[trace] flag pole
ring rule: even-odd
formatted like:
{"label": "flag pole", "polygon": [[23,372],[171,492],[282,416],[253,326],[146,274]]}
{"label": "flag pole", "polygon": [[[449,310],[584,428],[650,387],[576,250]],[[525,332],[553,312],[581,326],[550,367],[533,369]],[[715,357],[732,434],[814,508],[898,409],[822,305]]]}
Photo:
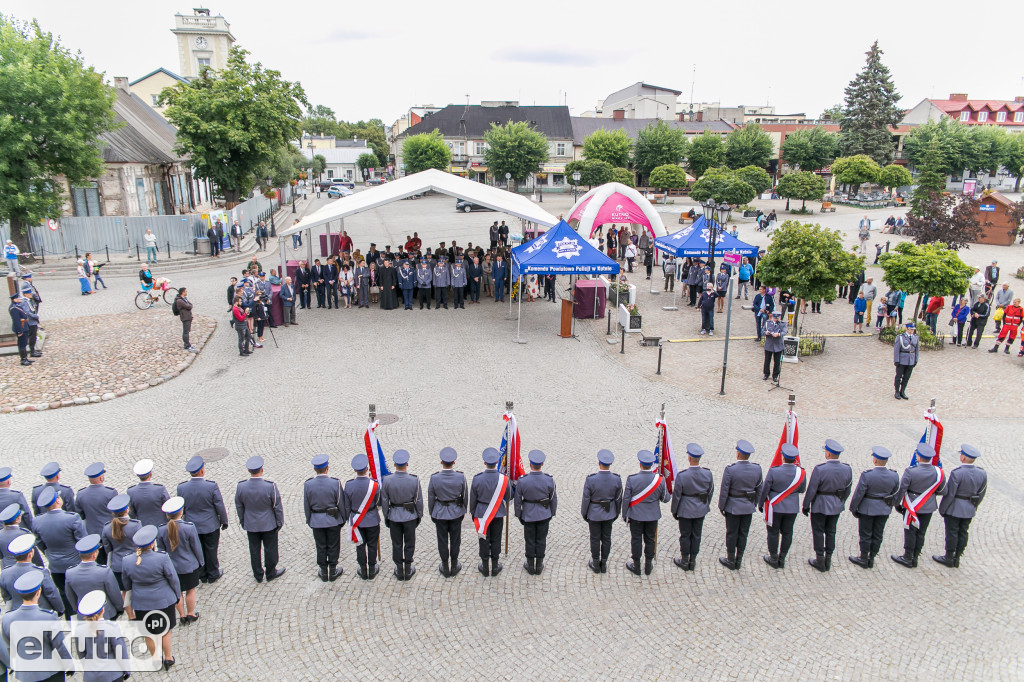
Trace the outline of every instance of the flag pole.
{"label": "flag pole", "polygon": [[[376,418],[376,406],[372,402],[369,406],[369,425],[372,425]],[[380,559],[381,549],[380,536],[378,533],[377,542],[377,551],[378,563]],[[370,453],[370,457],[376,457],[376,453],[374,452]],[[371,571],[371,567],[367,566],[367,571]],[[378,472],[378,476],[380,476],[380,472]]]}
{"label": "flag pole", "polygon": [[[510,419],[506,424],[505,452],[503,457],[504,463],[505,475],[510,477],[509,485],[511,485],[511,457],[510,452],[511,448]],[[506,508],[505,537],[505,544],[504,551],[507,560],[509,549],[509,528],[511,520],[511,505],[507,503]],[[506,401],[505,404],[507,413],[511,414],[513,407],[513,401]]]}
{"label": "flag pole", "polygon": [[[660,413],[660,422],[658,429],[658,447],[660,454],[659,461],[655,464],[658,467],[657,474],[660,475],[663,468],[661,463],[665,456],[664,448],[661,447],[664,441],[664,429],[665,403],[662,403]],[[658,528],[656,526],[654,542],[654,554],[656,558],[658,543]]]}

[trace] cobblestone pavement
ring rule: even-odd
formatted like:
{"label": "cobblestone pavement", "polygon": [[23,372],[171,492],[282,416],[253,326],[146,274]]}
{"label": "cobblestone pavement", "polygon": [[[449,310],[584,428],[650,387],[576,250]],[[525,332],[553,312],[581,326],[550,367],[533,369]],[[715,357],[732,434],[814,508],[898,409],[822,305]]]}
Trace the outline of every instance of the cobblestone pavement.
{"label": "cobblestone pavement", "polygon": [[[605,446],[617,454],[615,470],[625,475],[636,469],[635,451],[654,447],[657,411],[664,402],[676,447],[699,441],[718,483],[738,437],[756,445],[755,460],[766,465],[779,435],[786,392],[761,393],[741,382],[752,359],[738,349],[726,399],[717,397],[716,344],[672,344],[665,349],[670,373],[653,377],[655,357],[634,346],[622,357],[604,342],[604,322],[579,324],[580,341],[557,338],[557,305],[524,304],[523,346],[510,342],[516,330],[505,306],[489,302],[460,311],[300,311],[298,328],[276,330],[280,349],[271,346],[239,359],[230,329],[221,324],[190,370],[177,379],[123,399],[83,407],[0,417],[0,446],[18,489],[32,488],[42,463],[55,458],[64,466],[66,484],[82,487],[84,466],[99,458],[107,464],[108,484],[123,490],[132,483],[131,465],[144,456],[157,460],[156,479],[172,486],[185,478],[184,462],[203,447],[226,446],[231,454],[208,467],[208,477],[219,482],[229,506],[248,455],[264,455],[267,477],[280,485],[286,509],[280,552],[288,574],[273,583],[256,584],[250,575],[245,537],[234,520],[220,543],[225,579],[200,589],[201,621],[174,631],[176,665],[165,679],[570,679],[606,677],[665,679],[842,679],[1021,678],[1023,598],[1016,559],[1024,549],[1020,419],[1000,411],[995,392],[981,393],[977,362],[1006,360],[955,349],[935,354],[953,363],[941,370],[925,363],[912,382],[914,402],[898,405],[871,387],[889,374],[883,346],[872,339],[840,339],[846,352],[829,351],[783,376],[798,381],[805,465],[820,462],[819,444],[828,436],[843,442],[855,471],[869,466],[868,447],[881,443],[894,451],[891,467],[902,470],[923,429],[921,414],[931,374],[959,375],[939,405],[948,446],[970,441],[982,449],[990,483],[959,572],[927,560],[913,573],[883,559],[870,574],[845,561],[857,545],[855,521],[847,514],[841,519],[833,572],[821,575],[804,563],[812,555],[809,522],[800,516],[787,569],[775,572],[759,560],[766,533],[755,519],[745,567],[735,574],[716,564],[724,549],[724,521],[709,514],[696,572],[683,574],[670,561],[678,550],[672,522],[663,518],[655,572],[639,579],[621,567],[628,554],[628,530],[616,523],[609,573],[595,577],[587,568],[587,528],[577,513],[584,477],[596,467],[595,452]],[[349,479],[348,459],[360,450],[368,402],[400,419],[378,430],[386,452],[405,447],[413,454],[410,470],[426,482],[442,446],[453,445],[460,453],[458,468],[471,475],[480,469],[479,451],[499,443],[504,400],[514,400],[525,449],[544,449],[562,501],[551,529],[545,573],[533,578],[522,571],[522,529],[514,522],[505,572],[487,581],[474,572],[477,548],[469,521],[463,525],[462,575],[447,581],[437,574],[433,528],[427,522],[418,528],[418,574],[408,583],[391,578],[390,542],[385,532],[381,575],[370,584],[354,578],[354,549],[343,542],[343,578],[328,584],[317,581],[312,536],[302,522],[301,489],[313,453],[331,453],[333,475]],[[198,313],[226,320],[224,286],[233,269],[184,275]],[[127,312],[135,283],[128,278],[112,278],[110,295],[83,297],[94,313]],[[46,285],[44,317],[83,315],[71,281]],[[894,516],[886,531],[883,554],[899,553],[902,533]],[[937,518],[929,531],[924,556],[942,550],[942,527]],[[822,316],[844,329],[845,303]],[[864,386],[838,378],[857,372],[871,378]]]}

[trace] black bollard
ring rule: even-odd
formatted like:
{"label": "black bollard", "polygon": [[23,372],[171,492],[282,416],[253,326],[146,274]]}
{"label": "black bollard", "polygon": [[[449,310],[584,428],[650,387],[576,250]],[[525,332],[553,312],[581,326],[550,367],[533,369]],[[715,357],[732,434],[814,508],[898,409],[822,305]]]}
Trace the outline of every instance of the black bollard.
{"label": "black bollard", "polygon": [[140,248],[138,244],[137,244],[136,248],[137,254],[137,259],[140,263],[141,261]]}
{"label": "black bollard", "polygon": [[663,344],[659,343],[658,363],[657,368],[656,374],[661,375],[662,354],[663,350]]}
{"label": "black bollard", "polygon": [[108,263],[110,262],[109,253],[109,246],[105,246],[106,256],[106,262]]}
{"label": "black bollard", "polygon": [[171,249],[169,241],[167,241],[167,255],[169,261],[171,258]]}
{"label": "black bollard", "polygon": [[80,257],[79,252],[77,245],[75,245],[75,257],[77,261]]}
{"label": "black bollard", "polygon": [[624,354],[624,349],[625,335],[626,331],[624,326],[621,330],[621,341],[620,354]]}
{"label": "black bollard", "polygon": [[606,335],[610,336],[611,332],[611,323],[612,313],[610,309],[608,312],[607,330]]}

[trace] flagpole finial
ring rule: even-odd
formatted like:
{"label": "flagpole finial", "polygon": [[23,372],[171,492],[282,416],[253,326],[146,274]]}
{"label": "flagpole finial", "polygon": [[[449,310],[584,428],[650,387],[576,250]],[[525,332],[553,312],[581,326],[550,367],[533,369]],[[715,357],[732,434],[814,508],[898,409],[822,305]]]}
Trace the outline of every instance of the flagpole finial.
{"label": "flagpole finial", "polygon": [[794,405],[795,407],[796,399],[796,395],[794,394],[789,394],[788,399],[788,404],[791,409]]}
{"label": "flagpole finial", "polygon": [[660,413],[660,417],[663,422],[665,415],[665,403],[662,403],[661,406]]}
{"label": "flagpole finial", "polygon": [[505,407],[507,412],[511,412],[513,408],[513,401],[505,401]]}
{"label": "flagpole finial", "polygon": [[933,398],[930,401],[930,411],[934,411],[936,404],[936,400],[937,399]]}
{"label": "flagpole finial", "polygon": [[375,404],[370,403],[369,406],[369,421],[372,422],[376,419],[376,408]]}

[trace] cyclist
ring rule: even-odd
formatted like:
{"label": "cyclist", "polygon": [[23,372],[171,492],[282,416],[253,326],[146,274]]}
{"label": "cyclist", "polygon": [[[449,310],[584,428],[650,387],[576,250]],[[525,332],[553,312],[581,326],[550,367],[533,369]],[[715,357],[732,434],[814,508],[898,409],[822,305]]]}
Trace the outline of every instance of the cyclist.
{"label": "cyclist", "polygon": [[158,301],[158,296],[155,295],[154,290],[154,278],[147,263],[139,272],[139,275],[141,290],[148,293],[149,300],[152,302]]}

